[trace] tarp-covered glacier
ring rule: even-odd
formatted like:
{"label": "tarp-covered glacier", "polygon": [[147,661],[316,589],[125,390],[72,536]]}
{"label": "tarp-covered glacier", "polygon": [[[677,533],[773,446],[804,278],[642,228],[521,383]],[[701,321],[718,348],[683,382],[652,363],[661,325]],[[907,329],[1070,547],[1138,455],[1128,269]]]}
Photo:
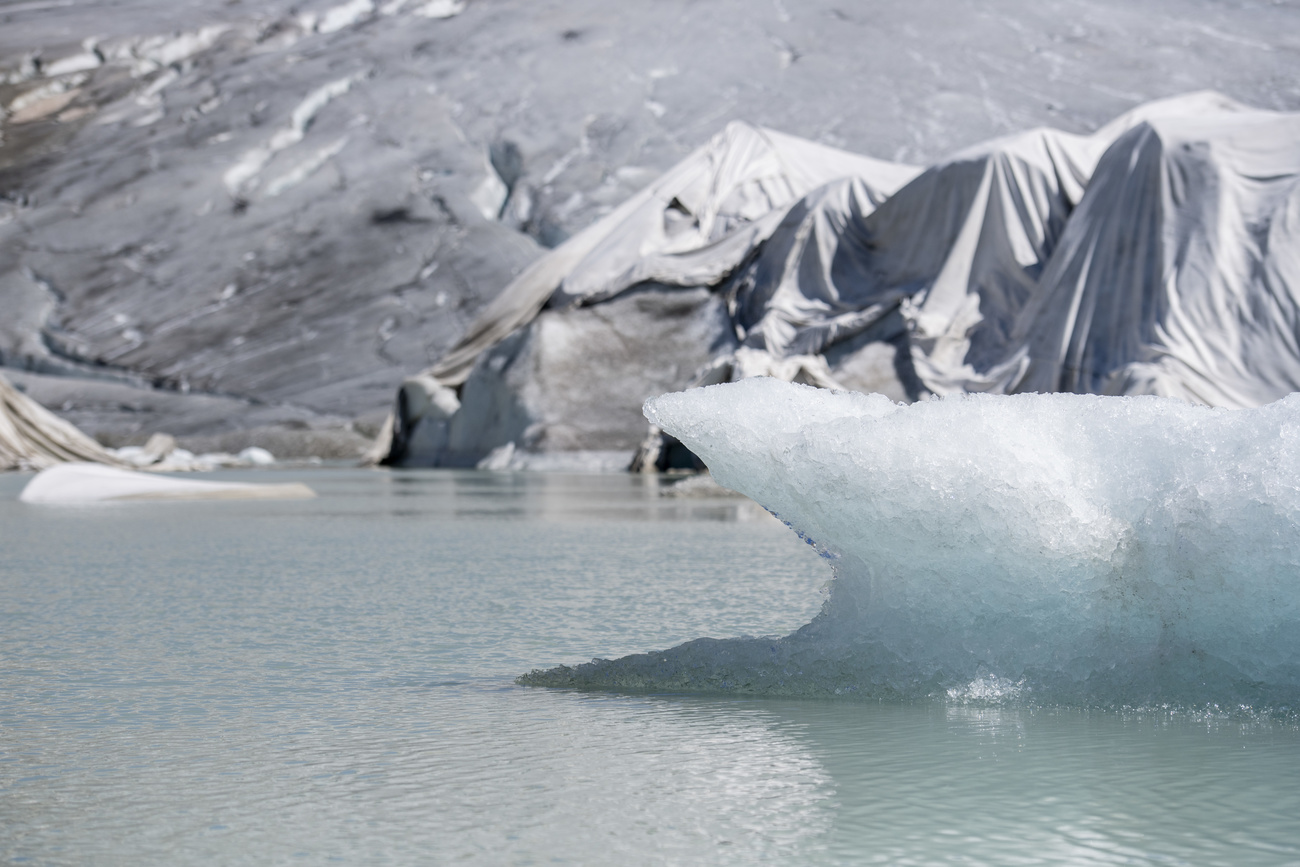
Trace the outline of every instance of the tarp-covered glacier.
{"label": "tarp-covered glacier", "polygon": [[1140,105],[1087,137],[1041,127],[987,142],[923,169],[864,157],[735,122],[664,176],[520,274],[445,357],[401,388],[390,461],[470,466],[494,449],[545,452],[630,448],[643,437],[639,401],[660,392],[760,375],[905,399],[970,392],[1057,392],[1163,395],[1210,406],[1255,408],[1300,388],[1300,114],[1256,110],[1209,91]]}

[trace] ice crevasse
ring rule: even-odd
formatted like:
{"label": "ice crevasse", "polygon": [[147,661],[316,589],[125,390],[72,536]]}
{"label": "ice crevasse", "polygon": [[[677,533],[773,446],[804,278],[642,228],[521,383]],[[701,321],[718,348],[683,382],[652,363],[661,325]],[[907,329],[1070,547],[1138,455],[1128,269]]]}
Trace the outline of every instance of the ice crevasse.
{"label": "ice crevasse", "polygon": [[832,392],[764,377],[656,397],[646,403],[646,415],[702,456],[719,482],[748,495],[782,519],[832,562],[836,580],[820,615],[785,639],[700,639],[669,651],[532,673],[520,681],[555,685],[698,689],[780,694],[851,694],[882,697],[982,693],[1104,705],[1198,704],[1293,708],[1300,693],[1300,394],[1249,411],[1215,409],[1158,397],[1109,397],[1069,394],[965,395],[904,406],[879,395]]}

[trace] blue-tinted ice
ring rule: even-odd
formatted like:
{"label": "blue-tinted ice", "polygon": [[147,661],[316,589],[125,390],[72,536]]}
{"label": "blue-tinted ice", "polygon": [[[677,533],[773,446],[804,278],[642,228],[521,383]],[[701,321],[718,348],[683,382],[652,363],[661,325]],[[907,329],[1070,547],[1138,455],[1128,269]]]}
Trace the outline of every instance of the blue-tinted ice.
{"label": "blue-tinted ice", "polygon": [[1094,704],[1211,703],[1273,708],[1295,704],[1300,686],[1300,395],[1255,410],[1223,411],[1154,397],[1118,398],[1062,394],[1005,396],[971,395],[901,407],[880,396],[834,393],[766,378],[661,396],[647,403],[647,416],[698,452],[720,483],[753,497],[832,558],[836,580],[822,613],[801,631],[780,640],[701,640],[661,653],[552,672],[549,683],[814,694],[1010,696]]}

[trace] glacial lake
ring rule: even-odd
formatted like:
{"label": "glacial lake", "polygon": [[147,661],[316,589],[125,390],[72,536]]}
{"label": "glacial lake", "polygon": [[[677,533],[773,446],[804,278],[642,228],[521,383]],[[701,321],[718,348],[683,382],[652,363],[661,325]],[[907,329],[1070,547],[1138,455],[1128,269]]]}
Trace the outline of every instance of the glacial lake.
{"label": "glacial lake", "polygon": [[990,706],[944,700],[905,703],[559,691],[517,686],[513,678],[530,669],[665,648],[693,638],[788,633],[817,613],[830,568],[782,525],[746,500],[660,497],[661,480],[633,476],[318,469],[220,473],[221,480],[305,481],[321,495],[313,501],[137,503],[39,508],[15,500],[30,474],[0,475],[0,862],[41,864],[984,864],[1271,865],[1300,863],[1300,728],[1293,715],[1152,709],[1131,712],[1062,707]]}

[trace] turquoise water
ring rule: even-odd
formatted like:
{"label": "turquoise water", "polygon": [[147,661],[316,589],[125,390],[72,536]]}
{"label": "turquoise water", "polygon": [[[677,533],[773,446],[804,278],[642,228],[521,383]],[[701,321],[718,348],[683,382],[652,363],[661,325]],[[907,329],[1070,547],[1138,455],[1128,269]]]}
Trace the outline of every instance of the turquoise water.
{"label": "turquoise water", "polygon": [[513,677],[533,668],[661,648],[702,636],[783,634],[808,621],[820,607],[829,567],[786,529],[744,501],[661,498],[656,479],[610,476],[323,470],[222,474],[221,479],[304,480],[322,494],[313,501],[132,504],[75,508],[30,507],[14,501],[27,476],[0,476],[0,861],[39,864],[342,863],[625,864],[1300,864],[1300,730],[1290,718],[1160,711],[1124,713],[1071,708],[991,707],[942,701],[895,704],[567,692],[516,686]]}

